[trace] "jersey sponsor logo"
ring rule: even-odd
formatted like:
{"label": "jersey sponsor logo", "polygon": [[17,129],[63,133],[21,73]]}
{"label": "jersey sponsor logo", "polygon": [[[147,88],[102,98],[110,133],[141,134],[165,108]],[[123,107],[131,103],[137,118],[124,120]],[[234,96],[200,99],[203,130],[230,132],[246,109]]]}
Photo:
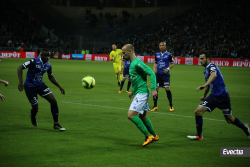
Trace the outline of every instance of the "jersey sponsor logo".
{"label": "jersey sponsor logo", "polygon": [[159,63],[158,61],[158,67],[161,68],[165,67],[165,65],[166,67],[165,62],[160,61]]}
{"label": "jersey sponsor logo", "polygon": [[42,82],[42,73],[41,72],[37,74],[35,74],[34,81],[40,82],[41,80]]}
{"label": "jersey sponsor logo", "polygon": [[40,65],[36,65],[36,68],[41,68],[41,66]]}

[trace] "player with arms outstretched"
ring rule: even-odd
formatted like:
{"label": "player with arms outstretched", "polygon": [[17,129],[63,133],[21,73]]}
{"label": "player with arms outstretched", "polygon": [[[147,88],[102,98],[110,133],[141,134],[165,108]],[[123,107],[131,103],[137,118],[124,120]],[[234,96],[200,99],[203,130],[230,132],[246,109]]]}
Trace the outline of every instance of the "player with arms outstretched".
{"label": "player with arms outstretched", "polygon": [[[169,101],[170,111],[174,111],[173,105],[172,102],[172,94],[170,90],[170,69],[174,67],[174,61],[172,56],[171,53],[167,52],[166,47],[166,43],[164,42],[160,42],[159,45],[160,52],[157,52],[155,56],[154,71],[156,75],[157,85],[156,90],[158,93],[159,88],[164,88],[167,94],[167,97]],[[154,106],[152,110],[150,111],[155,111],[159,108],[157,106],[158,94],[156,98],[153,98]]]}
{"label": "player with arms outstretched", "polygon": [[[204,89],[205,89],[204,95],[201,97],[201,101],[202,101],[198,107],[195,111],[195,115],[196,123],[197,134],[193,136],[186,136],[189,138],[193,140],[203,140],[203,136],[202,131],[203,121],[202,114],[207,111],[212,112],[216,107],[222,110],[222,114],[223,113],[225,118],[228,123],[233,124],[240,128],[245,132],[248,137],[249,140],[250,138],[250,130],[247,124],[245,125],[237,118],[233,117],[232,114],[230,99],[229,94],[225,86],[224,80],[222,75],[219,69],[215,64],[211,63],[210,64],[211,57],[209,52],[204,52],[204,53],[200,55],[200,61],[201,65],[205,67],[204,73],[206,82],[205,85],[199,86],[197,89],[197,91]],[[211,87],[211,93],[206,99],[206,97]]]}
{"label": "player with arms outstretched", "polygon": [[123,72],[123,78],[121,82],[120,90],[117,92],[122,93],[122,90],[125,80],[128,79],[127,89],[126,93],[130,93],[129,91],[131,84],[131,80],[129,78],[129,74],[130,60],[125,60],[123,57],[122,60],[122,65],[120,66],[123,66],[123,61],[125,61],[125,64]]}
{"label": "player with arms outstretched", "polygon": [[[42,80],[43,76],[44,73],[47,72],[49,79],[52,83],[58,87],[63,95],[65,94],[65,90],[61,87],[54,77],[52,73],[52,68],[50,63],[48,62],[50,55],[49,51],[45,50],[44,49],[41,53],[41,57],[36,58],[28,61],[18,67],[18,73],[19,83],[18,87],[19,91],[23,91],[24,88],[27,97],[30,102],[32,107],[31,112],[31,116],[30,114],[32,125],[37,126],[36,116],[38,111],[38,99],[37,94],[44,98],[50,103],[51,107],[51,112],[53,116],[54,124],[53,128],[61,131],[65,131],[65,128],[61,127],[59,123],[58,122],[58,118],[59,112],[57,102],[51,90],[46,86]],[[26,69],[27,67],[28,69],[26,79],[24,83],[23,85],[22,73],[22,70]]]}
{"label": "player with arms outstretched", "polygon": [[[130,119],[140,130],[146,137],[146,141],[143,143],[143,147],[153,142],[154,141],[158,141],[159,139],[155,132],[151,122],[149,118],[148,118],[146,114],[149,109],[148,106],[148,102],[150,95],[150,91],[147,84],[147,75],[149,75],[151,80],[151,92],[153,97],[157,97],[156,86],[156,80],[154,72],[151,69],[135,56],[134,51],[134,47],[130,44],[128,44],[124,46],[123,45],[122,52],[125,60],[130,60],[131,64],[130,63],[129,74],[132,84],[132,91],[129,95],[130,100],[134,95],[134,98],[130,106],[128,113],[128,119]],[[136,115],[139,114],[139,117]]]}
{"label": "player with arms outstretched", "polygon": [[116,44],[113,44],[112,47],[113,50],[110,53],[110,60],[113,61],[113,65],[116,75],[116,76],[118,83],[119,88],[120,86],[120,81],[121,81],[123,77],[122,72],[123,67],[122,66],[122,53],[121,49],[117,49],[117,48]]}

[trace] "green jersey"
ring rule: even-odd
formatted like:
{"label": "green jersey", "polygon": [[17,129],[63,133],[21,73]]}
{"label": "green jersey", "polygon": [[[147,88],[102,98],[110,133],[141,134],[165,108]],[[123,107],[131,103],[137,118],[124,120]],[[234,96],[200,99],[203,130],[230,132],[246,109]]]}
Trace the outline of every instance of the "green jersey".
{"label": "green jersey", "polygon": [[156,77],[154,72],[146,65],[139,59],[136,57],[131,63],[130,65],[129,72],[130,79],[132,83],[132,91],[134,95],[139,94],[137,93],[144,94],[150,94],[150,91],[147,84],[147,75],[150,75],[151,83],[151,91],[156,90]]}

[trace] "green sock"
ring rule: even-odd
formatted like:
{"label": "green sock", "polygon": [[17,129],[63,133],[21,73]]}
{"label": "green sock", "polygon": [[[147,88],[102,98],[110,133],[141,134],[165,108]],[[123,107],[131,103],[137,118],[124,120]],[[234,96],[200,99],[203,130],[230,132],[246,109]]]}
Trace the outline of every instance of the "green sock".
{"label": "green sock", "polygon": [[143,122],[146,127],[150,133],[154,136],[156,136],[156,134],[154,130],[153,126],[149,118],[147,117]]}
{"label": "green sock", "polygon": [[138,116],[134,116],[131,120],[139,129],[145,136],[150,136],[151,135],[142,121]]}

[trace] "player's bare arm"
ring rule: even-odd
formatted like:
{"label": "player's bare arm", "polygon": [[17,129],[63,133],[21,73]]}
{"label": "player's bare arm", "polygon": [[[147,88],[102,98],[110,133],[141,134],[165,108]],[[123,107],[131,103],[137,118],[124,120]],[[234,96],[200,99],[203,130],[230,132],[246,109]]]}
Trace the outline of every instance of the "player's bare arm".
{"label": "player's bare arm", "polygon": [[154,90],[152,91],[151,92],[152,95],[155,99],[157,96],[157,92],[158,91]]}
{"label": "player's bare arm", "polygon": [[60,89],[61,93],[61,94],[65,95],[65,91],[59,84],[56,80],[54,76],[52,74],[50,77],[49,75],[49,80]]}
{"label": "player's bare arm", "polygon": [[205,90],[204,95],[199,99],[202,101],[205,99],[210,89],[210,86],[209,85],[205,87]]}
{"label": "player's bare arm", "polygon": [[0,82],[5,84],[5,86],[8,86],[9,84],[7,81],[3,80],[0,79]]}
{"label": "player's bare arm", "polygon": [[174,67],[174,63],[172,63],[169,67],[163,70],[164,73],[167,73],[170,69]]}
{"label": "player's bare arm", "polygon": [[132,91],[131,93],[130,91],[129,96],[130,99],[133,98],[134,95]]}
{"label": "player's bare arm", "polygon": [[212,82],[214,81],[216,77],[217,77],[216,72],[212,72],[210,75],[210,76],[205,84],[206,85],[200,86],[198,87],[197,90],[198,91],[203,89],[207,86]]}
{"label": "player's bare arm", "polygon": [[19,91],[23,91],[24,88],[22,76],[23,75],[22,70],[24,69],[23,65],[20,65],[17,70],[18,74],[19,83],[18,86]]}
{"label": "player's bare arm", "polygon": [[157,68],[157,63],[154,63],[154,73],[157,73],[157,69],[156,66]]}
{"label": "player's bare arm", "polygon": [[5,97],[1,94],[0,93],[0,97],[3,102],[5,99]]}

